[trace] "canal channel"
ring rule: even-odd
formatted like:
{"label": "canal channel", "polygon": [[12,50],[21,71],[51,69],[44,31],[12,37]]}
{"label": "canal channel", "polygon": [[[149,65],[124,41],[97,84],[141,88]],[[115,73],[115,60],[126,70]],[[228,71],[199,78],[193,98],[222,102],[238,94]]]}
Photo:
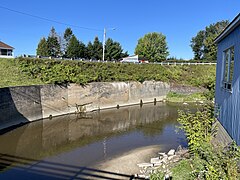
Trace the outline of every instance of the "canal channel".
{"label": "canal channel", "polygon": [[[172,148],[176,149],[179,145],[183,146],[187,146],[186,139],[184,133],[180,131],[176,132],[178,109],[186,108],[182,105],[158,102],[157,104],[145,104],[141,107],[139,106],[120,107],[119,109],[112,109],[80,114],[73,114],[64,116],[56,117],[27,124],[7,132],[2,132],[0,136],[0,179],[95,179],[103,177],[107,174],[112,174],[113,172],[104,170],[103,165],[108,162],[134,151],[139,149],[143,150],[152,147],[158,147],[159,152],[167,151]],[[119,179],[127,179],[129,175],[119,172],[114,175],[120,175]],[[131,165],[136,166],[134,160]],[[97,173],[104,173],[100,175],[93,175]],[[192,107],[193,111],[197,107]]]}

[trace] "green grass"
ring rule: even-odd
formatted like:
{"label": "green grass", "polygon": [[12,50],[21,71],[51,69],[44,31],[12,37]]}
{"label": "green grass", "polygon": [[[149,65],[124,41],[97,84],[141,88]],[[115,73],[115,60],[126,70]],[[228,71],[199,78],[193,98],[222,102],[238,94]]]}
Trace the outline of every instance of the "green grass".
{"label": "green grass", "polygon": [[172,102],[192,102],[205,101],[207,100],[205,96],[204,97],[204,93],[195,93],[188,95],[175,93],[173,92],[169,92],[167,95],[167,101]]}
{"label": "green grass", "polygon": [[[171,176],[173,180],[194,180],[194,176],[192,176],[192,173],[193,171],[191,167],[191,160],[184,159],[177,163],[171,168],[170,167]],[[165,175],[166,174],[162,172],[164,171],[159,170],[159,171],[150,175],[150,180],[163,180]]]}
{"label": "green grass", "polygon": [[150,175],[150,180],[164,180],[165,174],[162,172],[157,172],[159,173],[154,173]]}
{"label": "green grass", "polygon": [[171,169],[173,180],[192,180],[194,179],[192,175],[191,175],[193,170],[192,169],[190,163],[191,165],[190,160],[181,160],[176,166]]}
{"label": "green grass", "polygon": [[34,78],[32,78],[21,72],[18,65],[16,63],[14,59],[0,59],[0,88],[4,87],[15,86],[34,85],[39,84],[43,84],[43,82],[38,79]]}

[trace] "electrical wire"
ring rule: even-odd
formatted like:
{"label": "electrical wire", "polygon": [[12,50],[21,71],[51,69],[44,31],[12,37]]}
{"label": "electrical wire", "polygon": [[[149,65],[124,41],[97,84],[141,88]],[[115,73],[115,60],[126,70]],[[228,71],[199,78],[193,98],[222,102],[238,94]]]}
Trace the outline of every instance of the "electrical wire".
{"label": "electrical wire", "polygon": [[11,9],[0,5],[0,8],[3,9],[16,13],[31,17],[46,21],[55,23],[68,26],[82,29],[94,31],[101,31],[103,30],[91,28],[79,26],[66,23],[50,19],[43,17],[42,17],[35,15],[31,14],[16,10]]}

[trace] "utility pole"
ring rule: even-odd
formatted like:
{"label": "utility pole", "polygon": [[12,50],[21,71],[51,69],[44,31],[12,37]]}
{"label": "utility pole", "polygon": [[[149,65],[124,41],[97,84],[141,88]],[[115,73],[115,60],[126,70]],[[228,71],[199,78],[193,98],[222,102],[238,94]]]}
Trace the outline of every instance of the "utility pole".
{"label": "utility pole", "polygon": [[102,61],[104,61],[105,55],[105,47],[106,33],[106,28],[104,28],[103,42],[103,56]]}
{"label": "utility pole", "polygon": [[109,30],[116,30],[116,28],[110,28],[108,29],[104,28],[104,30],[103,34],[104,32],[103,37],[103,56],[102,61],[106,60],[105,59],[105,50],[106,36],[106,31]]}

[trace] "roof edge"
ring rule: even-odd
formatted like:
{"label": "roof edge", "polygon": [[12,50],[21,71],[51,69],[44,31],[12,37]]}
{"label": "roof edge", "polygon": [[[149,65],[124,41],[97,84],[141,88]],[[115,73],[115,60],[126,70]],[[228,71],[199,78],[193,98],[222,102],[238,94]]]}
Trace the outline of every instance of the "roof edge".
{"label": "roof edge", "polygon": [[[15,49],[15,48],[1,41],[0,42],[0,48],[3,49],[13,49],[11,50]],[[3,46],[1,46],[2,43]]]}
{"label": "roof edge", "polygon": [[240,12],[231,22],[219,35],[215,38],[214,43],[218,43],[219,42],[223,39],[229,34],[239,25],[240,25]]}

